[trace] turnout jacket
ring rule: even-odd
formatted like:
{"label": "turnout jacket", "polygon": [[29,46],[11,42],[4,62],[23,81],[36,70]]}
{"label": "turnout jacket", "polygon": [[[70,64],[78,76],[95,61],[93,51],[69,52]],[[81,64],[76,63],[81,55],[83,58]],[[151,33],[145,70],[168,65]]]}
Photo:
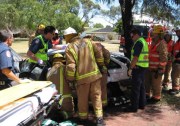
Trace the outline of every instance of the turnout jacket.
{"label": "turnout jacket", "polygon": [[100,48],[94,43],[89,39],[87,38],[80,39],[79,37],[76,37],[72,39],[70,43],[67,47],[65,52],[66,58],[66,79],[69,81],[76,81],[78,85],[79,84],[82,84],[94,82],[96,80],[102,77],[102,76],[98,67],[99,66],[104,66],[104,60],[102,52]]}
{"label": "turnout jacket", "polygon": [[149,68],[151,69],[155,69],[155,70],[159,68],[163,68],[164,69],[167,63],[167,56],[168,54],[167,45],[164,40],[160,40],[156,43],[152,42],[152,43],[149,53]]}

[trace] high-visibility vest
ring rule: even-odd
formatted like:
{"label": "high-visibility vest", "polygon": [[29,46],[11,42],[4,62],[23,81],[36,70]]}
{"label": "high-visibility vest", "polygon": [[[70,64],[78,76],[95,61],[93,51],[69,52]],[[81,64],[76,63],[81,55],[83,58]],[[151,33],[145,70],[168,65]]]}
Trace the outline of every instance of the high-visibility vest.
{"label": "high-visibility vest", "polygon": [[[144,38],[140,37],[134,44],[134,46],[137,42],[141,42],[143,45],[142,51],[141,52],[138,58],[138,62],[135,64],[138,66],[147,68],[148,66],[149,68],[149,64],[148,53],[149,52],[148,45]],[[132,47],[131,54],[131,61],[133,58],[134,50]]]}
{"label": "high-visibility vest", "polygon": [[151,46],[149,53],[149,68],[156,69],[160,66],[158,65],[165,66],[166,64],[166,62],[160,62],[160,57],[158,51],[157,53],[157,48],[159,45],[161,41],[161,40],[157,43],[155,44],[157,45]]}
{"label": "high-visibility vest", "polygon": [[[40,35],[35,38],[39,38],[41,41],[43,45],[43,47],[44,48],[40,49],[39,50],[35,55],[38,59],[40,59],[44,61],[47,61],[48,59],[47,53],[48,47],[48,43],[45,43],[42,37],[42,35]],[[30,59],[29,58],[29,62],[37,63],[37,61]]]}
{"label": "high-visibility vest", "polygon": [[180,52],[180,40],[179,40],[175,42],[177,43],[174,44],[173,51],[173,55],[175,58],[175,60],[180,60],[180,58],[175,56]]}

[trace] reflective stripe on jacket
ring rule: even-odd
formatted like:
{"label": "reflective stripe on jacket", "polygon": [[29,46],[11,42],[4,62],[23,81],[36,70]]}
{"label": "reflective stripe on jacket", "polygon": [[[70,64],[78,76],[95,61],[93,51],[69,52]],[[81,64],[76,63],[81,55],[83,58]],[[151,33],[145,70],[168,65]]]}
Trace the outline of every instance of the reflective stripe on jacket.
{"label": "reflective stripe on jacket", "polygon": [[[45,43],[42,37],[42,35],[38,35],[40,36],[35,37],[40,39],[42,43],[44,48],[40,49],[39,50],[35,55],[38,59],[40,59],[44,61],[47,61],[48,59],[47,52],[46,52],[48,48],[48,43]],[[29,62],[37,63],[37,61],[30,59],[29,58]]]}
{"label": "reflective stripe on jacket", "polygon": [[[140,37],[134,44],[134,46],[137,42],[141,42],[143,45],[142,50],[138,58],[138,60],[136,64],[138,66],[147,68],[148,67],[149,67],[148,50],[149,51],[147,42],[143,39],[145,38]],[[131,61],[133,59],[134,49],[134,47],[131,52]]]}
{"label": "reflective stripe on jacket", "polygon": [[[160,67],[161,65],[161,67],[165,67],[167,63],[167,46],[164,41],[159,41],[159,42],[154,45],[154,46],[152,45],[149,52],[149,68],[156,69]],[[162,46],[161,49],[158,50],[159,45],[160,46]]]}
{"label": "reflective stripe on jacket", "polygon": [[[102,66],[104,65],[103,56],[103,55],[95,44],[91,44],[93,43],[88,39],[83,39],[76,38],[74,41],[69,44],[66,49],[66,78],[71,81],[76,80],[77,82],[77,84],[82,84],[87,82],[90,83],[102,77],[102,76],[98,68],[99,65]],[[98,60],[96,62],[96,59],[100,59]]]}

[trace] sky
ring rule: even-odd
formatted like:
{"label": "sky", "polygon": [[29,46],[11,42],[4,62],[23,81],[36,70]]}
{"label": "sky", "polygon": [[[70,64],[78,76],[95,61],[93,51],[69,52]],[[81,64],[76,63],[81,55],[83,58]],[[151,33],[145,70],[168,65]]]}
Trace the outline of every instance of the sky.
{"label": "sky", "polygon": [[[96,15],[95,17],[90,20],[91,21],[94,23],[92,24],[101,23],[105,28],[107,25],[112,26],[112,24],[111,24],[104,19],[101,15]],[[107,3],[100,2],[96,2],[96,0],[90,0],[94,2],[94,3],[98,3],[102,9],[103,7],[104,10],[108,10],[109,8],[108,9]],[[119,2],[120,1],[116,0],[110,5],[119,6]]]}

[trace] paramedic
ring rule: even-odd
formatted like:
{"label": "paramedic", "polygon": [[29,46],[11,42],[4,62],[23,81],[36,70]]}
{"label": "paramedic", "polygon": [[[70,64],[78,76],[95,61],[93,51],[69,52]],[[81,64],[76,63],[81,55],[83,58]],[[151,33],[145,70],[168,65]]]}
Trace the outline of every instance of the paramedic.
{"label": "paramedic", "polygon": [[53,46],[51,42],[52,39],[55,33],[55,28],[52,26],[46,26],[44,30],[44,34],[42,35],[36,36],[35,40],[34,38],[33,40],[30,47],[29,48],[28,53],[27,51],[27,55],[30,59],[29,58],[28,62],[38,64],[41,66],[42,65],[46,65],[43,69],[39,78],[39,80],[46,80],[46,75],[48,67],[47,64],[48,66],[48,57],[47,53],[48,49],[52,48]]}
{"label": "paramedic", "polygon": [[148,44],[143,37],[140,36],[141,34],[139,30],[134,28],[131,32],[131,37],[134,42],[134,45],[131,52],[131,62],[130,67],[128,70],[128,76],[132,76],[132,81],[131,98],[131,106],[124,110],[127,112],[137,112],[138,109],[144,109],[146,104],[146,96],[145,91],[144,78],[145,72],[149,65],[148,56]]}
{"label": "paramedic", "polygon": [[11,52],[10,46],[12,45],[13,39],[13,34],[9,31],[5,30],[1,30],[0,33],[0,90],[13,86],[12,83],[12,81],[15,81],[17,83],[22,83],[26,82],[26,80],[22,80],[18,77],[15,75],[14,70],[13,56]]}
{"label": "paramedic", "polygon": [[[148,105],[149,104],[154,104],[160,101],[161,97],[161,93],[162,87],[161,88],[162,82],[162,77],[165,71],[165,69],[167,62],[167,56],[168,52],[167,49],[167,45],[163,39],[164,35],[163,27],[160,25],[158,25],[153,27],[152,36],[152,41],[151,46],[149,52],[149,68],[146,74],[145,78],[146,96]],[[152,90],[152,98],[151,95],[151,88]]]}
{"label": "paramedic", "polygon": [[88,99],[90,96],[94,110],[94,114],[95,112],[97,126],[104,126],[103,117],[102,103],[101,96],[101,80],[102,76],[99,69],[98,70],[98,65],[103,66],[104,64],[102,52],[100,52],[97,46],[90,41],[90,39],[82,38],[79,37],[77,33],[73,28],[69,27],[64,32],[64,36],[67,43],[69,43],[69,44],[66,49],[65,53],[66,57],[66,80],[71,83],[74,83],[76,86],[77,95],[78,99],[78,109],[80,121],[84,122],[85,123],[88,117]]}
{"label": "paramedic", "polygon": [[176,34],[178,38],[178,39],[175,44],[173,48],[173,59],[174,59],[172,67],[172,73],[171,77],[172,81],[172,89],[169,91],[171,95],[175,95],[179,93],[180,91],[180,30],[178,27],[176,30]]}
{"label": "paramedic", "polygon": [[64,119],[67,119],[72,117],[74,112],[74,105],[73,100],[72,93],[71,89],[67,83],[66,83],[64,74],[65,70],[65,60],[63,56],[60,54],[58,53],[53,56],[53,62],[52,60],[53,67],[48,71],[47,76],[47,80],[52,81],[56,86],[58,90],[58,93],[61,94],[62,94],[62,99],[60,99],[59,103],[61,106],[60,113]]}

